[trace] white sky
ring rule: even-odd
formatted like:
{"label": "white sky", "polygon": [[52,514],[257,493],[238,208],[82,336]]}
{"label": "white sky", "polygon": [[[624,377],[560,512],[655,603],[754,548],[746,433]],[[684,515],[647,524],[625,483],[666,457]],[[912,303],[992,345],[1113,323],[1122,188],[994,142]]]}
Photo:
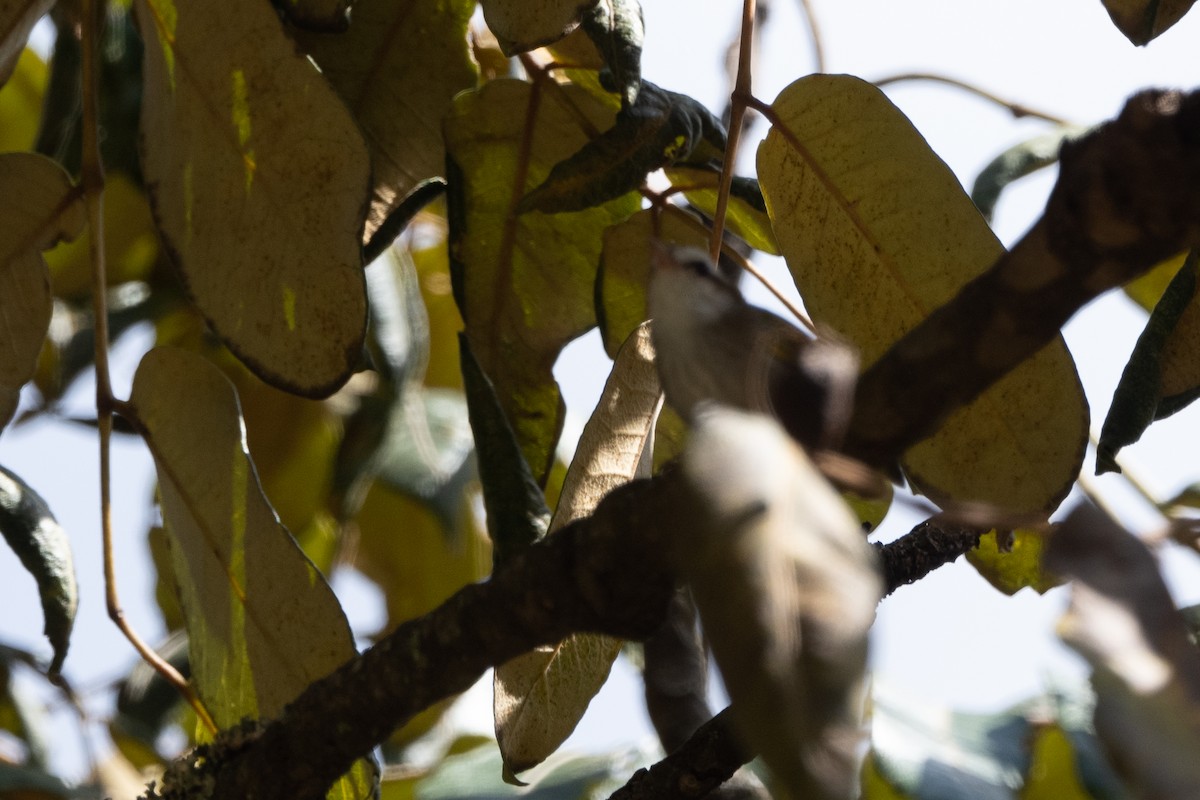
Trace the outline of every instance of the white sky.
{"label": "white sky", "polygon": [[[1006,97],[1085,124],[1109,117],[1140,87],[1200,85],[1200,60],[1195,57],[1200,14],[1193,14],[1147,48],[1133,48],[1112,26],[1098,0],[862,0],[855,2],[815,0],[831,70],[873,78],[908,71],[937,72],[970,81]],[[902,589],[882,604],[873,641],[877,682],[935,703],[975,709],[995,708],[1035,694],[1080,673],[1079,662],[1057,643],[1052,632],[1063,594],[1004,598],[960,564],[939,571],[916,587]],[[100,567],[95,436],[87,429],[37,422],[5,432],[0,441],[0,461],[42,492],[71,536],[78,562],[82,601],[67,670],[78,687],[104,694],[106,682],[125,673],[134,655],[105,616]],[[719,111],[727,88],[722,59],[740,16],[740,3],[687,0],[644,0],[647,30],[644,76],[668,89],[689,93]],[[996,153],[1047,128],[1043,122],[1013,119],[1003,110],[949,87],[905,83],[887,91],[966,185]],[[121,590],[131,622],[152,641],[162,631],[152,603],[152,577],[145,546],[153,468],[141,445],[121,437],[115,441],[115,521]],[[1120,295],[1111,295],[1088,307],[1067,330],[1098,425],[1143,319]],[[1193,409],[1157,426],[1125,455],[1163,496],[1200,477],[1190,456],[1200,414]],[[811,71],[813,61],[796,0],[776,0],[755,75],[755,93],[768,102],[789,82]],[[619,665],[612,685],[588,713],[572,744],[595,749],[650,735],[639,700],[640,683],[629,668]],[[11,609],[0,621],[0,639],[46,654],[34,584],[13,558],[0,554],[0,608]],[[594,403],[608,371],[594,336],[567,350],[572,367],[560,371],[570,410],[580,425]],[[1038,214],[1053,177],[1049,171],[1009,190],[1001,201],[995,229],[1010,244]],[[339,578],[338,589],[357,598],[348,603],[357,630],[367,634],[381,619],[359,582]],[[1185,555],[1170,562],[1179,601],[1200,602],[1195,558]],[[134,353],[116,357],[118,394],[127,393]],[[1125,501],[1131,524],[1144,526],[1154,519],[1134,501]],[[84,384],[73,394],[71,406],[86,416],[91,388]],[[755,141],[743,145],[743,172],[750,172]],[[907,530],[916,519],[892,521],[892,534]],[[1099,485],[1119,493],[1121,480],[1107,476]],[[778,264],[772,270],[779,285],[791,285]],[[60,755],[75,766],[78,760],[66,749]],[[753,300],[764,303],[765,293],[750,290]],[[69,734],[54,746],[71,747]]]}

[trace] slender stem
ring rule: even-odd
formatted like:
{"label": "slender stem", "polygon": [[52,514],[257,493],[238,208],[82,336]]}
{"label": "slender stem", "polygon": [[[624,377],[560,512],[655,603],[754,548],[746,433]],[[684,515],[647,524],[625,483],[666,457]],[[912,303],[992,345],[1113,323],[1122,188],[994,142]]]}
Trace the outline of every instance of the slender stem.
{"label": "slender stem", "polygon": [[816,73],[826,73],[826,62],[820,29],[810,0],[799,0],[799,4],[808,26],[812,46]]}
{"label": "slender stem", "polygon": [[731,110],[728,135],[724,156],[710,242],[710,254],[715,264],[719,256],[723,237],[726,214],[740,136],[748,98],[751,93],[751,62],[756,0],[744,0],[739,49],[738,65],[734,88],[731,94]]}
{"label": "slender stem", "polygon": [[891,84],[910,81],[926,81],[940,83],[958,88],[1005,108],[1016,118],[1032,117],[1060,125],[1068,125],[1068,121],[1055,115],[1040,111],[1016,102],[1006,100],[986,90],[969,83],[951,77],[929,73],[903,73],[890,76],[874,81],[874,85],[880,88]]}
{"label": "slender stem", "polygon": [[[1149,505],[1157,511],[1161,516],[1167,516],[1162,510],[1162,502],[1149,487],[1143,479],[1137,475],[1136,469],[1131,471],[1127,463],[1123,463],[1114,455],[1114,461],[1119,469],[1118,475]],[[1094,429],[1089,429],[1089,442],[1094,450],[1098,450],[1099,444],[1099,437]]]}
{"label": "slender stem", "polygon": [[216,726],[184,677],[145,643],[126,620],[118,598],[114,556],[111,493],[111,442],[115,401],[112,390],[108,346],[109,342],[104,227],[104,170],[99,141],[100,119],[98,101],[100,92],[99,61],[99,45],[105,8],[104,0],[82,0],[81,53],[81,178],[87,211],[92,271],[92,292],[95,332],[94,358],[96,381],[96,405],[99,442],[102,546],[106,603],[108,615],[143,659],[180,691],[206,726],[215,733]]}
{"label": "slender stem", "polygon": [[816,328],[814,324],[804,311],[789,298],[764,274],[749,260],[737,253],[727,250],[726,254],[733,258],[743,270],[747,272],[770,292],[776,299],[780,301],[797,320],[812,333],[816,334]]}

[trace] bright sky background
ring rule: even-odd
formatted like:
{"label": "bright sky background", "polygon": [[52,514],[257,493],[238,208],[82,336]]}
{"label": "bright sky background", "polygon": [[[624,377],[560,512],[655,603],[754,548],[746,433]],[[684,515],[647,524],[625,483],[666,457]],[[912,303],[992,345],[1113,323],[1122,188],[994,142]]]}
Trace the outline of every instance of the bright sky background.
{"label": "bright sky background", "polygon": [[[1140,87],[1200,85],[1200,61],[1195,56],[1200,14],[1193,14],[1147,48],[1134,48],[1114,29],[1098,0],[861,0],[854,2],[814,1],[831,70],[871,79],[911,71],[934,72],[966,80],[1005,97],[1084,124],[1108,118]],[[1066,594],[1002,596],[961,564],[942,569],[915,587],[904,588],[882,604],[872,642],[876,682],[894,691],[957,708],[989,709],[1007,705],[1083,674],[1079,661],[1056,641],[1052,630]],[[0,460],[42,493],[72,537],[83,596],[67,671],[78,689],[107,697],[107,682],[124,674],[135,656],[105,615],[99,553],[97,454],[92,430],[38,420],[0,436]],[[687,0],[644,0],[647,34],[643,74],[667,89],[689,93],[719,112],[728,86],[722,63],[740,17],[740,3]],[[888,93],[968,187],[984,164],[1007,147],[1047,129],[1043,122],[1014,119],[1004,110],[950,87],[913,83],[890,87]],[[125,436],[114,441],[117,550],[121,591],[131,622],[152,641],[161,635],[144,535],[150,521],[153,466],[140,443]],[[1094,427],[1100,424],[1118,377],[1145,317],[1121,296],[1113,293],[1090,306],[1065,331],[1092,404]],[[1198,439],[1200,412],[1191,410],[1155,427],[1123,456],[1163,498],[1200,477],[1190,451]],[[768,102],[787,84],[813,70],[811,51],[797,0],[775,0],[755,73],[755,94]],[[630,667],[619,665],[601,700],[594,703],[572,743],[591,750],[650,736],[640,701],[640,682]],[[6,550],[0,554],[1,640],[47,654],[32,580]],[[560,375],[577,431],[587,417],[608,371],[597,340],[593,335],[570,347]],[[1039,213],[1054,175],[1048,171],[1007,191],[1000,203],[995,228],[1010,245]],[[356,632],[376,630],[383,617],[361,582],[342,577],[334,582],[347,601]],[[1178,601],[1200,602],[1197,559],[1182,553],[1168,562]],[[149,343],[146,337],[125,343],[115,358],[115,391],[126,396],[137,353]],[[1097,482],[1121,498],[1130,524],[1145,528],[1156,520],[1111,476]],[[88,415],[92,387],[82,380],[66,406]],[[760,121],[743,147],[741,172],[752,173],[754,146],[765,130]],[[78,770],[71,732],[55,743],[56,755]],[[883,538],[906,532],[917,518],[889,519]],[[776,264],[771,273],[781,286],[791,286],[785,272]],[[745,284],[754,301],[768,304],[765,294]],[[468,707],[490,706],[485,690]]]}

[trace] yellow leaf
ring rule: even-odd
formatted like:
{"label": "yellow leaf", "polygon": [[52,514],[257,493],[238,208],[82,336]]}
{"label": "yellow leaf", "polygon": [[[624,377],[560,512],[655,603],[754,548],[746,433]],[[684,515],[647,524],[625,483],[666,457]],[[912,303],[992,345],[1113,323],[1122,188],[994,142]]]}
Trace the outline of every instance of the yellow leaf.
{"label": "yellow leaf", "polygon": [[[164,523],[169,538],[172,567],[189,633],[192,675],[201,698],[219,726],[231,726],[245,717],[274,717],[309,684],[331,672],[356,653],[351,632],[334,594],[279,521],[262,493],[248,453],[236,393],[225,377],[203,357],[175,348],[159,347],[145,355],[136,373],[130,401],[158,469]],[[332,790],[331,796],[368,797],[370,768],[361,763]]]}
{"label": "yellow leaf", "polygon": [[299,42],[313,57],[366,134],[374,183],[372,204],[365,233],[367,239],[421,180],[445,173],[445,153],[441,132],[434,122],[444,117],[455,94],[476,85],[478,69],[469,55],[467,25],[476,4],[471,0],[395,0],[383,1],[356,3],[348,30],[331,34],[298,33]]}
{"label": "yellow leaf", "polygon": [[33,50],[25,49],[19,56],[13,73],[0,92],[0,152],[31,150],[35,141],[42,112],[42,101],[47,79],[47,66]]}
{"label": "yellow leaf", "polygon": [[465,328],[453,296],[449,267],[448,248],[443,229],[440,236],[429,246],[414,247],[411,253],[418,274],[422,297],[429,320],[429,354],[424,383],[427,387],[463,389],[458,342],[458,334]]}
{"label": "yellow leaf", "polygon": [[1012,532],[1012,545],[1008,552],[1000,551],[995,530],[982,535],[978,546],[967,553],[967,558],[983,578],[998,590],[1011,596],[1021,589],[1028,587],[1041,594],[1061,584],[1061,580],[1045,572],[1042,568],[1042,555],[1044,548],[1044,538],[1040,532],[1019,529]]}
{"label": "yellow leaf", "polygon": [[[759,188],[751,182],[741,184],[741,190],[731,189],[725,223],[727,229],[739,236],[754,248],[773,255],[778,255],[779,251],[766,209],[762,204],[762,197],[752,195]],[[712,218],[715,214],[720,174],[714,171],[685,166],[668,168],[665,172],[675,188],[682,189],[688,201]]]}
{"label": "yellow leaf", "polygon": [[51,317],[52,304],[48,273],[41,252],[60,240],[76,237],[86,224],[83,205],[66,172],[50,159],[31,153],[13,153],[0,156],[0,320],[5,334],[0,339],[0,428],[10,420],[17,406],[21,387],[33,377]]}
{"label": "yellow leaf", "polygon": [[298,394],[323,397],[341,385],[360,359],[366,318],[366,300],[360,248],[370,169],[366,147],[354,121],[312,63],[285,36],[273,8],[255,3],[239,7],[235,23],[226,6],[215,0],[137,0],[137,16],[146,47],[142,121],[144,169],[152,206],[165,242],[194,301],[231,350],[266,381]]}
{"label": "yellow leaf", "polygon": [[902,793],[888,782],[881,773],[874,755],[869,753],[863,764],[861,778],[861,800],[908,800],[909,796]]}
{"label": "yellow leaf", "polygon": [[1181,253],[1157,265],[1149,271],[1125,286],[1124,290],[1130,298],[1148,312],[1152,312],[1173,278],[1185,261],[1187,253]]}
{"label": "yellow leaf", "polygon": [[44,15],[49,12],[54,4],[53,0],[0,0],[0,85],[8,80],[35,24]]}
{"label": "yellow leaf", "polygon": [[533,212],[515,216],[515,201],[544,180],[552,167],[589,141],[580,124],[581,114],[595,130],[603,130],[612,124],[612,111],[572,85],[536,91],[528,82],[497,79],[479,90],[458,95],[444,125],[448,153],[455,166],[449,189],[452,273],[472,352],[495,387],[535,479],[545,481],[564,416],[563,401],[551,370],[561,348],[595,324],[594,287],[603,230],[638,209],[641,197],[634,192],[597,207],[574,213],[548,214]]}
{"label": "yellow leaf", "polygon": [[[596,635],[580,634],[569,637],[555,647],[545,647],[514,659],[494,670],[496,736],[506,767],[513,773],[535,766],[555,751],[575,728],[595,694],[601,689],[623,644],[619,639]],[[643,324],[631,335],[618,354],[611,373],[596,408],[583,431],[576,453],[567,473],[549,533],[592,512],[606,493],[633,478],[642,460],[643,451],[662,402],[648,325]]]}
{"label": "yellow leaf", "polygon": [[[117,171],[106,174],[104,200],[104,238],[106,261],[106,275],[109,285],[146,278],[157,260],[159,253],[158,236],[147,200],[142,190],[127,176]],[[55,296],[71,300],[81,300],[90,296],[92,279],[90,249],[91,232],[86,232],[77,239],[59,246],[47,253],[46,260],[49,267]]]}
{"label": "yellow leaf", "polygon": [[1075,761],[1075,752],[1070,740],[1061,727],[1052,724],[1039,726],[1035,729],[1034,740],[1031,746],[1030,763],[1025,783],[1019,795],[1019,800],[1092,800],[1092,795],[1087,792],[1081,783]]}
{"label": "yellow leaf", "polygon": [[[907,120],[876,87],[848,76],[811,76],[786,87],[772,107],[778,119],[758,153],[759,177],[779,243],[806,305],[816,320],[831,326],[860,349],[864,368],[973,278],[989,268],[1004,250],[953,176]],[[903,465],[916,486],[936,501],[982,501],[1016,512],[1055,508],[1072,485],[1082,460],[1087,436],[1087,405],[1069,352],[1060,337],[949,419],[939,432],[906,453]]]}

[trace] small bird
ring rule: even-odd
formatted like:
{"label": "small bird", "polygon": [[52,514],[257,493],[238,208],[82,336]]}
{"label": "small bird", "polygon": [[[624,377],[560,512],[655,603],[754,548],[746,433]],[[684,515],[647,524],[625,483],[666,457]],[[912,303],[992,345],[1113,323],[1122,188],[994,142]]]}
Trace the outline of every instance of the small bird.
{"label": "small bird", "polygon": [[737,288],[718,273],[707,253],[697,248],[671,246],[656,242],[652,247],[652,267],[647,301],[661,382],[668,402],[685,420],[691,421],[704,400],[774,416],[794,438],[812,450],[838,447],[850,418],[858,361],[854,350],[834,337],[813,337],[774,314],[747,303]]}

